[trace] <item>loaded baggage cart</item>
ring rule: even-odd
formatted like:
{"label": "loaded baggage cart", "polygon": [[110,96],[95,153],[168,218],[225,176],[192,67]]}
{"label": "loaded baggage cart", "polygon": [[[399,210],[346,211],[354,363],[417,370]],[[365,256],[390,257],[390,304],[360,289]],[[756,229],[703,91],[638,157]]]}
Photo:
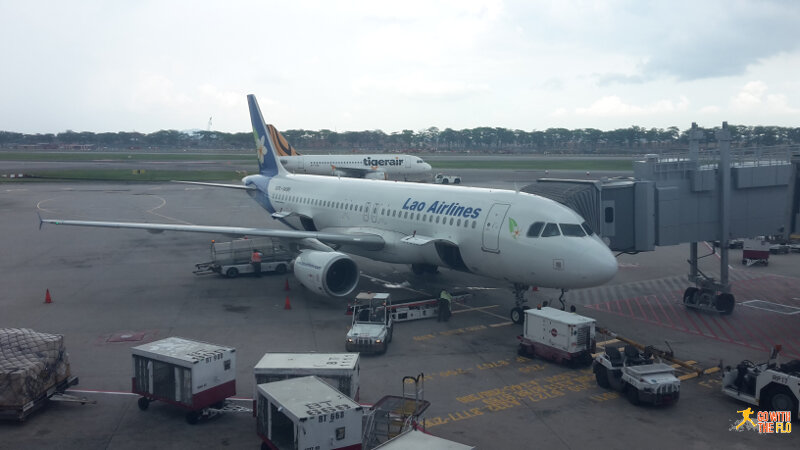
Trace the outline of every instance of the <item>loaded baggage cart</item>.
{"label": "loaded baggage cart", "polygon": [[597,322],[591,318],[549,307],[524,310],[524,334],[518,336],[519,344],[518,352],[520,356],[532,357],[536,356],[560,363],[567,363],[571,365],[589,365],[592,361],[592,355],[596,348],[595,327]]}
{"label": "loaded baggage cart", "polygon": [[262,384],[257,385],[257,432],[262,441],[261,449],[285,450],[308,449],[320,450],[337,449],[360,450],[362,446],[362,427],[363,407],[314,375]]}
{"label": "loaded baggage cart", "polygon": [[71,400],[87,404],[88,400],[64,395],[65,390],[78,383],[78,378],[71,375],[69,359],[62,335],[42,333],[23,328],[2,328],[0,332],[0,418],[23,421],[31,414],[42,407],[50,400]]}
{"label": "loaded baggage cart", "polygon": [[288,379],[314,375],[326,382],[347,396],[358,402],[360,393],[359,389],[360,357],[358,353],[266,353],[254,367],[255,385]]}
{"label": "loaded baggage cart", "polygon": [[235,348],[176,337],[170,337],[132,348],[133,367],[132,392],[141,395],[137,404],[142,411],[147,410],[150,402],[159,400],[186,409],[186,421],[191,424],[197,423],[201,416],[210,416],[210,409],[222,409],[227,398],[235,395]]}
{"label": "loaded baggage cart", "polygon": [[254,267],[251,263],[251,258],[254,251],[261,252],[261,262],[260,266],[261,272],[274,272],[280,274],[286,273],[291,267],[293,255],[280,239],[266,237],[268,238],[237,239],[230,242],[212,242],[210,248],[212,261],[197,264],[194,273],[198,275],[216,273],[231,278],[244,274],[254,274]]}

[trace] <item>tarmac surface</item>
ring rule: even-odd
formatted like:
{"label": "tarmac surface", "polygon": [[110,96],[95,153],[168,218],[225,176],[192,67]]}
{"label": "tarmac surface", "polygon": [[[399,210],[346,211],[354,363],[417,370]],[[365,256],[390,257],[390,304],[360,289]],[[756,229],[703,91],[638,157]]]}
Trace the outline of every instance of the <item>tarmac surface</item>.
{"label": "tarmac surface", "polygon": [[[302,287],[291,275],[231,279],[193,275],[194,264],[210,260],[209,240],[225,241],[228,237],[186,233],[149,234],[143,231],[50,226],[38,229],[37,212],[48,218],[281,227],[248,197],[239,191],[164,183],[0,183],[0,224],[3,256],[0,260],[0,327],[26,328],[64,335],[73,373],[81,379],[72,392],[97,402],[85,405],[53,402],[21,423],[0,422],[0,448],[124,449],[129,448],[257,448],[260,444],[250,413],[227,413],[193,426],[183,421],[184,411],[156,401],[143,413],[136,405],[137,396],[130,394],[132,370],[130,347],[173,335],[236,347],[237,404],[248,408],[254,388],[252,368],[265,352],[344,352],[344,335],[349,324],[344,301],[318,297]],[[636,407],[616,393],[598,387],[590,368],[574,369],[516,355],[520,327],[507,319],[514,298],[507,284],[444,269],[437,275],[413,276],[409,267],[356,259],[363,274],[358,290],[391,292],[396,301],[425,293],[433,297],[443,288],[469,291],[474,295],[464,304],[455,304],[451,321],[422,320],[398,323],[386,355],[361,357],[361,401],[370,405],[386,394],[401,394],[403,376],[425,374],[424,397],[432,403],[425,416],[428,433],[484,449],[505,448],[581,449],[586,448],[798,448],[798,433],[777,435],[730,431],[746,406],[721,394],[716,374],[684,380],[679,403],[668,408]],[[619,275],[606,286],[567,292],[567,304],[627,338],[664,348],[667,340],[677,357],[705,368],[748,360],[764,361],[772,344],[784,344],[784,358],[800,358],[800,254],[771,255],[769,267],[732,266],[731,273],[737,304],[733,315],[721,316],[684,310],[680,299],[686,286],[688,244],[636,255],[619,255]],[[512,171],[460,172],[466,183],[510,188],[542,175]],[[557,304],[558,291],[544,289],[527,293],[531,306],[546,301]],[[719,259],[711,256],[700,260],[703,272],[719,274]],[[730,260],[737,263],[741,250],[732,250]],[[45,290],[49,288],[53,303],[44,304]]]}

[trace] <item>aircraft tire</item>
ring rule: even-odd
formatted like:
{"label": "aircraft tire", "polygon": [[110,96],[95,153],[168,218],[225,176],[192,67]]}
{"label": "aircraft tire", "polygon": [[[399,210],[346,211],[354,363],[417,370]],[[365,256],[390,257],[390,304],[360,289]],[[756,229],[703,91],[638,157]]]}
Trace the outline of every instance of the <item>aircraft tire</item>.
{"label": "aircraft tire", "polygon": [[524,314],[522,308],[518,307],[513,307],[515,308],[512,308],[510,313],[510,317],[513,323],[518,324],[522,324],[524,321]]}

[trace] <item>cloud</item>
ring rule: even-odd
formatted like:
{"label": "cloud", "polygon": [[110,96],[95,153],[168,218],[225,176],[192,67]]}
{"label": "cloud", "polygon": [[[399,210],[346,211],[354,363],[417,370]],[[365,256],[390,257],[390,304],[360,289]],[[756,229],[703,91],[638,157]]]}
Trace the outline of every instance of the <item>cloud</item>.
{"label": "cloud", "polygon": [[639,116],[686,111],[688,109],[689,101],[685,96],[680,96],[679,100],[675,101],[666,99],[657,101],[643,106],[625,103],[619,96],[606,96],[596,101],[587,107],[581,107],[575,108],[574,113],[579,116],[604,117]]}
{"label": "cloud", "polygon": [[363,78],[354,83],[354,90],[364,96],[399,96],[419,100],[433,99],[438,100],[455,100],[467,98],[490,90],[487,85],[456,80],[442,80],[432,79],[419,74],[409,75],[409,76],[391,79],[385,79]]}
{"label": "cloud", "polygon": [[732,110],[738,112],[752,113],[765,112],[776,114],[791,114],[800,112],[800,109],[791,107],[788,103],[787,97],[783,94],[767,94],[768,88],[765,82],[759,81],[750,81],[744,85],[740,91],[731,99],[730,104]]}

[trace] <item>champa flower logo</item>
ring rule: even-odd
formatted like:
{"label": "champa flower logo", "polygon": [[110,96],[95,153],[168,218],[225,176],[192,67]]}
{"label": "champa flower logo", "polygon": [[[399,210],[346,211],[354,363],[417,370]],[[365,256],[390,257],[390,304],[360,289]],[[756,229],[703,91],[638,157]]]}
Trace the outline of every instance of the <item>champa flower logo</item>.
{"label": "champa flower logo", "polygon": [[514,219],[513,218],[509,218],[509,231],[514,239],[517,239],[520,233],[520,231],[518,225]]}

